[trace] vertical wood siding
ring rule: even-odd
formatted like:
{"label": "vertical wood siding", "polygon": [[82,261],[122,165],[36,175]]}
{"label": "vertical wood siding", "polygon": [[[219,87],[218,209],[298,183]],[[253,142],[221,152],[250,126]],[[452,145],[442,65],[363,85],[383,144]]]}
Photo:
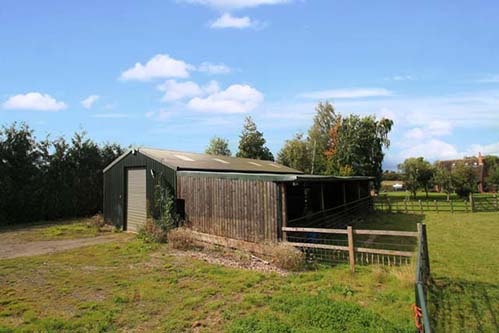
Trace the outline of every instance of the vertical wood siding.
{"label": "vertical wood siding", "polygon": [[220,236],[254,242],[277,241],[278,233],[278,191],[276,183],[259,180],[227,179],[222,178],[189,176],[178,176],[177,191],[178,198],[185,200],[186,223],[195,230]]}

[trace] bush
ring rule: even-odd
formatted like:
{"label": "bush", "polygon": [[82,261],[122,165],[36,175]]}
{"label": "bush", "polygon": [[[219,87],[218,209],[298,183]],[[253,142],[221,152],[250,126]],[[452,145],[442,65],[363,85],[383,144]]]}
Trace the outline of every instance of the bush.
{"label": "bush", "polygon": [[298,271],[304,268],[305,262],[305,257],[304,253],[297,249],[293,246],[289,244],[283,243],[279,243],[273,246],[270,253],[273,259],[273,263],[280,268],[292,271]]}
{"label": "bush", "polygon": [[168,230],[158,225],[155,220],[147,219],[147,220],[143,228],[139,232],[138,237],[142,239],[147,242],[163,243],[167,241]]}
{"label": "bush", "polygon": [[104,227],[106,223],[105,222],[104,218],[103,218],[102,214],[95,214],[91,219],[91,225],[98,228],[99,230],[103,227]]}
{"label": "bush", "polygon": [[168,242],[170,247],[181,250],[187,250],[192,249],[196,247],[195,243],[195,239],[192,234],[190,230],[184,227],[178,227],[180,228],[173,229],[169,232],[167,236]]}

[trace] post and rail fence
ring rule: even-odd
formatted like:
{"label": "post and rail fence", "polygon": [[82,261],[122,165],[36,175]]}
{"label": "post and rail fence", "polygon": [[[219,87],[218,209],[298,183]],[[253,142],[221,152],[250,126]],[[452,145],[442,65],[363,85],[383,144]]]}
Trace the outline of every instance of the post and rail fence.
{"label": "post and rail fence", "polygon": [[[428,285],[430,281],[430,270],[429,257],[425,224],[417,223],[417,232],[411,231],[377,230],[366,230],[354,229],[351,225],[344,229],[295,227],[282,227],[284,237],[283,241],[287,241],[291,245],[302,250],[306,254],[309,261],[316,260],[333,262],[349,262],[351,273],[355,272],[355,267],[358,263],[365,264],[386,264],[391,265],[408,264],[414,257],[416,260],[415,285],[415,303],[413,307],[415,324],[419,332],[431,333],[431,329],[427,303]],[[408,239],[416,242],[392,242],[385,239],[396,237]],[[383,238],[383,241],[377,241],[377,238]],[[375,248],[371,246],[378,246],[383,248]]]}
{"label": "post and rail fence", "polygon": [[456,213],[465,213],[486,212],[499,211],[499,202],[497,194],[490,196],[474,196],[471,194],[468,199],[462,200],[414,200],[402,198],[392,198],[385,196],[380,196],[373,199],[373,206],[376,211],[391,213],[404,213],[423,214],[426,212],[432,212],[441,213],[445,212]]}

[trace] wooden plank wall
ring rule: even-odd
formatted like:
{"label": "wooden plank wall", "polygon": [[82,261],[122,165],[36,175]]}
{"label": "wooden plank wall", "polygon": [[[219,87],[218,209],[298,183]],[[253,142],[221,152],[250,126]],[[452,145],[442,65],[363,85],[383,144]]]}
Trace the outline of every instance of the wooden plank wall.
{"label": "wooden plank wall", "polygon": [[208,177],[186,176],[179,176],[177,180],[177,198],[185,201],[185,218],[188,226],[197,231],[220,236],[253,242],[268,242],[277,241],[278,235],[278,194],[277,183],[259,180],[227,179]]}

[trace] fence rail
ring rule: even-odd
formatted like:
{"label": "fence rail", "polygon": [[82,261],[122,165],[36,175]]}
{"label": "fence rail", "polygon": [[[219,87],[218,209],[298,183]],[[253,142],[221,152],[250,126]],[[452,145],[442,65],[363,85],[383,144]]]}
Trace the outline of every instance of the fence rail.
{"label": "fence rail", "polygon": [[395,213],[399,212],[406,213],[417,213],[434,212],[438,213],[443,212],[458,213],[499,211],[498,197],[495,195],[491,197],[475,197],[471,194],[468,199],[464,200],[411,200],[399,198],[378,197],[373,200],[373,206],[376,211]]}
{"label": "fence rail", "polygon": [[[415,315],[415,324],[419,332],[431,333],[431,327],[427,303],[427,294],[430,277],[430,267],[426,231],[426,225],[417,223],[417,232],[384,230],[362,230],[354,229],[350,226],[345,229],[311,228],[301,227],[282,227],[283,234],[287,236],[287,241],[292,245],[303,250],[309,258],[314,259],[318,257],[316,252],[309,252],[314,250],[330,251],[330,259],[349,262],[351,271],[355,272],[355,266],[358,261],[367,263],[388,264],[388,265],[409,263],[410,259],[414,257],[414,246],[412,251],[407,250],[410,244],[375,242],[372,237],[402,237],[416,239],[416,247],[415,299],[414,309]],[[369,236],[368,240],[363,243],[378,246],[386,248],[361,247],[355,245],[354,236]],[[395,245],[399,247],[407,246],[405,250],[386,249],[388,245]],[[329,238],[335,235],[343,237],[343,239]]]}
{"label": "fence rail", "polygon": [[[314,228],[298,227],[282,227],[283,234],[286,235],[286,239],[290,244],[303,250],[314,258],[320,257],[317,253],[310,253],[310,250],[336,251],[342,251],[344,255],[336,253],[329,253],[330,258],[334,258],[338,261],[342,261],[349,260],[351,272],[355,271],[356,262],[367,263],[382,263],[395,264],[408,263],[410,259],[414,256],[414,245],[410,243],[397,243],[376,241],[377,235],[382,238],[391,237],[410,237],[417,239],[419,233],[407,231],[371,230],[365,230],[353,229],[350,225],[345,229]],[[366,239],[359,239],[353,236],[370,236]],[[381,258],[373,256],[388,256],[391,258]],[[323,252],[320,254],[324,258],[327,253]]]}

